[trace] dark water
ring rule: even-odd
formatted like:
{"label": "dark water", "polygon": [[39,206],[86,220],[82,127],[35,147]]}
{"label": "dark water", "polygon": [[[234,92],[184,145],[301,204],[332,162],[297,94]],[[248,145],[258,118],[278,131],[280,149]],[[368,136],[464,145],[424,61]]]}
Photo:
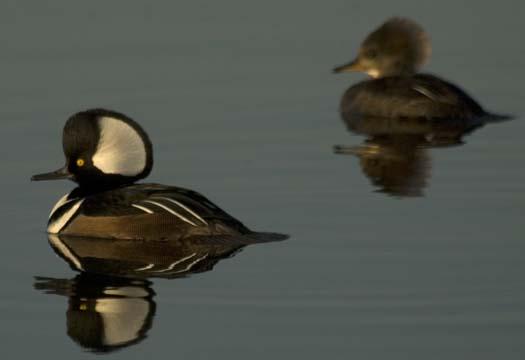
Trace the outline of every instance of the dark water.
{"label": "dark water", "polygon": [[[290,358],[521,359],[525,353],[525,310],[523,221],[525,172],[523,165],[523,76],[522,5],[511,2],[461,4],[453,1],[431,2],[332,2],[268,1],[177,2],[161,4],[41,2],[12,2],[0,5],[0,36],[2,44],[2,146],[3,162],[1,273],[2,354],[10,358],[27,358],[47,354],[59,358],[81,358],[94,356],[74,341],[95,297],[109,310],[116,300],[137,317],[125,326],[136,330],[138,342],[108,355],[123,358],[166,357],[236,359]],[[154,142],[156,167],[148,180],[198,189],[253,229],[291,234],[287,241],[253,245],[194,276],[129,283],[114,283],[80,277],[52,252],[44,232],[48,212],[56,200],[73,186],[68,183],[29,183],[29,175],[58,167],[63,161],[60,143],[61,127],[71,113],[96,105],[127,112],[144,126]],[[484,126],[463,138],[464,145],[422,148],[415,193],[408,197],[390,194],[378,175],[363,168],[363,161],[353,155],[334,154],[333,145],[365,146],[366,136],[348,133],[336,110],[344,88],[363,77],[358,75],[334,76],[329,69],[351,58],[364,34],[395,13],[421,21],[432,36],[434,53],[427,70],[442,75],[463,86],[490,110],[516,114],[514,121]]]}

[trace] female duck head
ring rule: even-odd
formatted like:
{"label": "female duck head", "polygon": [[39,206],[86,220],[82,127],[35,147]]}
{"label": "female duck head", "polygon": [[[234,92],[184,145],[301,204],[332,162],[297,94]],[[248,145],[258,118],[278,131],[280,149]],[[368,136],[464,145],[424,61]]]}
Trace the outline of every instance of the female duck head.
{"label": "female duck head", "polygon": [[32,180],[70,179],[76,182],[82,187],[98,187],[117,186],[130,183],[145,177],[150,173],[153,163],[152,145],[145,131],[134,121],[125,115],[117,112],[101,109],[92,109],[75,114],[68,119],[63,131],[63,148],[66,159],[65,167],[52,172],[33,176]]}
{"label": "female duck head", "polygon": [[334,72],[338,73],[343,72],[364,72],[374,78],[390,76],[409,75],[416,73],[421,66],[426,62],[430,55],[431,51],[430,41],[427,35],[421,26],[411,20],[403,18],[391,18],[367,36],[361,45],[358,55],[354,60],[347,64],[335,68]]}

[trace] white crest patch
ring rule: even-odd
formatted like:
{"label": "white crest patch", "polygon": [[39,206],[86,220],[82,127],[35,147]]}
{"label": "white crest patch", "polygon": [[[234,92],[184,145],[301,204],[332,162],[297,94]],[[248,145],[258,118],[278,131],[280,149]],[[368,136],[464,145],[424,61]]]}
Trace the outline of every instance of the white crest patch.
{"label": "white crest patch", "polygon": [[103,336],[102,340],[104,345],[119,345],[134,340],[140,335],[140,331],[144,325],[150,310],[150,306],[147,300],[140,298],[103,298],[96,300],[95,310],[102,319],[102,329],[100,329]]}
{"label": "white crest patch", "polygon": [[138,132],[128,124],[121,120],[110,117],[99,117],[100,137],[95,154],[92,159],[94,166],[106,174],[118,174],[126,176],[135,176],[142,172],[146,166],[146,147]]}

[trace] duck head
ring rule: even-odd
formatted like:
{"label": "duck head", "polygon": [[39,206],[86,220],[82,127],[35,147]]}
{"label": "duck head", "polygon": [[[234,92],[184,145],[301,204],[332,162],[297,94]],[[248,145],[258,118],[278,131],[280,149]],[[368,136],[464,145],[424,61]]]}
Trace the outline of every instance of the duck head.
{"label": "duck head", "polygon": [[427,61],[431,53],[430,41],[426,33],[420,25],[410,19],[394,17],[388,20],[367,36],[361,45],[356,58],[350,62],[334,69],[334,73],[351,72],[363,72],[374,78],[393,76],[411,75],[417,72],[420,67]]}

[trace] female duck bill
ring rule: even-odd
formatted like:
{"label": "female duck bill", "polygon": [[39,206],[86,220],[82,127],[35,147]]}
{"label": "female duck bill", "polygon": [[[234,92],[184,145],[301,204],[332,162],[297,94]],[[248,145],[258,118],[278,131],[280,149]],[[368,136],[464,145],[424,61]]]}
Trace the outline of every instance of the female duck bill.
{"label": "female duck bill", "polygon": [[355,72],[362,71],[366,70],[362,67],[357,59],[355,59],[350,62],[346,64],[339,66],[338,66],[333,69],[333,73],[338,73]]}

